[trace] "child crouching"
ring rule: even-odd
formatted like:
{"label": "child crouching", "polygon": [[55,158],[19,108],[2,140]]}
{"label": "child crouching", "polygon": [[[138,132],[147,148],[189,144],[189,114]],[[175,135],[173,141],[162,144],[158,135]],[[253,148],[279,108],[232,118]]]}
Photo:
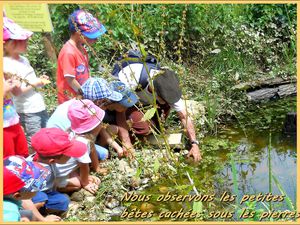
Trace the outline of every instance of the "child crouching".
{"label": "child crouching", "polygon": [[57,128],[43,128],[33,136],[31,140],[32,146],[38,155],[38,162],[47,167],[51,170],[52,174],[51,180],[48,182],[46,187],[31,200],[35,203],[45,202],[44,208],[46,212],[59,213],[59,214],[67,211],[69,203],[69,199],[66,195],[61,193],[56,190],[59,185],[58,172],[56,165],[64,164],[72,157],[82,157],[86,153],[87,149],[85,145],[69,137],[69,134]]}
{"label": "child crouching", "polygon": [[51,176],[51,171],[44,167],[40,164],[35,162],[31,162],[20,156],[11,156],[4,159],[4,168],[3,179],[4,183],[3,188],[3,210],[4,222],[11,221],[22,221],[27,222],[32,220],[39,221],[47,221],[49,222],[60,221],[60,217],[54,215],[50,215],[43,217],[39,212],[36,207],[31,200],[40,190],[44,189],[47,183]]}
{"label": "child crouching", "polygon": [[[68,160],[66,164],[62,165],[57,164],[58,172],[59,170],[58,177],[61,181],[60,186],[60,191],[67,192],[78,191],[81,187],[93,194],[95,194],[98,189],[101,180],[97,177],[89,175],[90,170],[89,165],[91,163],[93,171],[97,171],[99,168],[99,163],[98,156],[96,151],[94,142],[102,127],[101,123],[104,116],[105,112],[94,104],[91,100],[76,100],[68,107],[68,117],[71,123],[71,131],[70,136],[74,137],[78,141],[83,143],[86,145],[87,151],[82,157],[78,158],[72,158]],[[102,147],[103,153],[107,154],[107,150]]]}

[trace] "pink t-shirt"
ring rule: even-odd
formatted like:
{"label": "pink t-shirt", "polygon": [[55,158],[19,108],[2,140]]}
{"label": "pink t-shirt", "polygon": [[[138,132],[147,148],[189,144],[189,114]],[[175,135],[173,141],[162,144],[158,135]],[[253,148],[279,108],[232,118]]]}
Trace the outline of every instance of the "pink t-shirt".
{"label": "pink t-shirt", "polygon": [[76,92],[71,88],[67,82],[66,77],[74,77],[78,82],[81,86],[89,77],[89,73],[88,56],[86,51],[84,49],[84,54],[81,53],[80,50],[69,41],[65,43],[65,44],[61,50],[58,57],[57,76],[58,100],[59,104],[69,100],[76,96]]}

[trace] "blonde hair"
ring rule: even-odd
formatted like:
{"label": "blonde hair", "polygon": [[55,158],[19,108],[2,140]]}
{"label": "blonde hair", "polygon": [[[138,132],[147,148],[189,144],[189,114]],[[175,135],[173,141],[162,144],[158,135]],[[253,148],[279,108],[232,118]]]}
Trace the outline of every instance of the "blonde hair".
{"label": "blonde hair", "polygon": [[88,143],[90,146],[91,153],[92,151],[96,151],[95,143],[96,139],[96,138],[91,132],[92,131],[82,134],[78,135],[85,138],[88,140]]}

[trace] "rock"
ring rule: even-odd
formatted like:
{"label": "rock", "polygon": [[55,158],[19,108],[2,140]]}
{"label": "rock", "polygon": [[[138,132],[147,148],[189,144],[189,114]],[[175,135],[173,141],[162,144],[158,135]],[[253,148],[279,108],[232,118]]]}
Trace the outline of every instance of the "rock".
{"label": "rock", "polygon": [[89,196],[85,197],[85,200],[89,202],[95,202],[95,198],[97,197],[94,196]]}
{"label": "rock", "polygon": [[141,182],[141,184],[146,184],[151,180],[148,178],[144,178]]}
{"label": "rock", "polygon": [[111,214],[112,212],[112,210],[107,208],[104,208],[103,212],[107,214]]}
{"label": "rock", "polygon": [[75,215],[78,210],[80,205],[78,205],[80,204],[74,201],[71,201],[69,204],[68,212],[67,213],[66,217],[69,217]]}
{"label": "rock", "polygon": [[126,167],[128,167],[128,163],[126,161],[122,160],[120,160],[119,163],[118,170],[122,172],[126,173]]}
{"label": "rock", "polygon": [[135,170],[129,166],[129,164],[124,160],[120,160],[119,163],[118,169],[121,173],[126,174],[130,176],[132,176],[134,174]]}
{"label": "rock", "polygon": [[90,195],[90,197],[94,197],[94,195],[88,191],[82,188],[80,191],[82,192],[85,197],[89,197]]}
{"label": "rock", "polygon": [[276,95],[277,97],[278,88],[263,88],[265,89],[261,89],[257,90],[247,93],[247,97],[249,101],[259,102],[260,101],[268,99],[275,98]]}
{"label": "rock", "polygon": [[121,207],[117,207],[112,210],[110,214],[110,216],[120,216],[125,209],[125,207],[119,206]]}
{"label": "rock", "polygon": [[130,186],[134,188],[136,188],[140,186],[141,182],[142,181],[138,178],[134,177],[132,177],[130,181]]}
{"label": "rock", "polygon": [[87,198],[88,197],[94,197],[94,195],[86,190],[82,188],[82,189],[78,191],[73,193],[70,198],[73,201],[80,202]]}
{"label": "rock", "polygon": [[82,202],[84,199],[84,194],[80,191],[76,191],[78,192],[74,192],[70,197],[70,200],[73,201],[78,202]]}
{"label": "rock", "polygon": [[112,209],[118,206],[119,206],[120,202],[117,200],[113,198],[111,197],[113,196],[108,196],[106,202],[104,203],[106,207],[109,207],[107,208]]}
{"label": "rock", "polygon": [[140,208],[141,211],[143,212],[147,212],[154,211],[155,207],[154,205],[150,203],[145,202],[143,203],[142,204]]}
{"label": "rock", "polygon": [[184,155],[186,155],[190,152],[187,150],[186,150],[182,151],[183,156]]}
{"label": "rock", "polygon": [[297,93],[297,87],[296,83],[292,83],[294,84],[287,84],[279,86],[279,89],[278,94],[280,98],[286,97],[287,96],[296,95]]}
{"label": "rock", "polygon": [[169,190],[169,188],[165,186],[160,186],[159,188],[159,192],[163,194],[166,194]]}

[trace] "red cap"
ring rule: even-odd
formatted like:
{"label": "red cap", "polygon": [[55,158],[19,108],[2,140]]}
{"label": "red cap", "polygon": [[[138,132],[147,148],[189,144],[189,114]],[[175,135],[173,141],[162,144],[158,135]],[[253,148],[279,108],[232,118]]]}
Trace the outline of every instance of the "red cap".
{"label": "red cap", "polygon": [[64,155],[77,158],[82,156],[87,150],[87,146],[83,143],[70,138],[69,134],[58,128],[42,128],[36,134],[32,136],[31,143],[32,147],[36,150],[37,153],[43,156],[53,156]]}
{"label": "red cap", "polygon": [[24,187],[25,186],[25,182],[24,182],[16,175],[5,167],[3,169],[3,195],[7,195],[12,194],[18,191]]}

